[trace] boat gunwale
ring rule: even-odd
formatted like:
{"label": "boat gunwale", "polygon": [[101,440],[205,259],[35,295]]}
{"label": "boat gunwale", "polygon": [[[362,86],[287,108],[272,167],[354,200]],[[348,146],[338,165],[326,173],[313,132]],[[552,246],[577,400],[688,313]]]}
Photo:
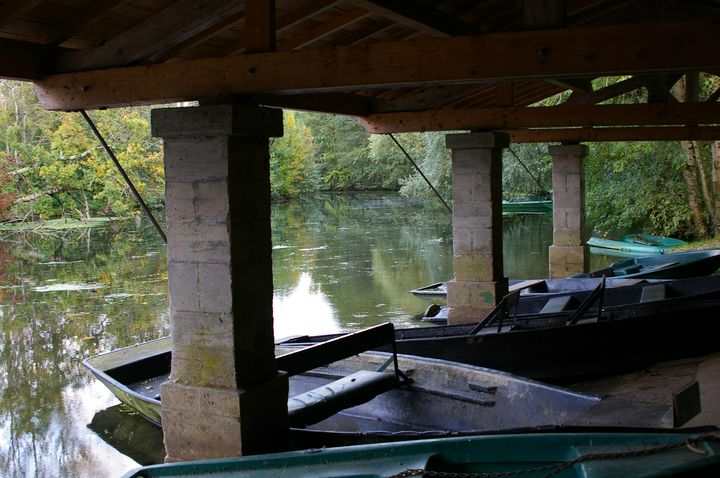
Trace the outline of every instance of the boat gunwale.
{"label": "boat gunwale", "polygon": [[[584,444],[570,442],[584,439],[588,442],[583,446],[595,446],[602,447],[611,444],[627,447],[632,440],[639,441],[643,439],[656,442],[656,446],[685,443],[694,438],[699,438],[719,430],[715,427],[669,430],[649,428],[607,429],[600,431],[593,430],[601,427],[588,427],[589,431],[582,431],[585,427],[567,427],[571,430],[526,430],[518,429],[465,436],[435,437],[422,440],[393,441],[392,446],[402,451],[392,454],[387,453],[388,443],[363,444],[324,448],[317,448],[264,454],[241,458],[216,458],[196,460],[170,464],[161,464],[145,466],[130,471],[121,478],[140,478],[139,472],[158,471],[162,473],[147,476],[169,476],[162,472],[170,467],[177,469],[174,476],[190,476],[198,467],[209,466],[220,466],[216,471],[233,472],[251,471],[253,466],[266,465],[282,462],[284,467],[289,468],[300,464],[309,457],[313,465],[333,463],[333,459],[341,458],[340,462],[356,461],[355,452],[363,451],[363,461],[396,457],[409,464],[411,457],[428,460],[439,451],[457,445],[471,446],[478,442],[491,441],[499,439],[510,440],[519,440],[530,443],[540,435],[552,440],[562,440],[554,454],[542,461],[549,463],[567,462],[567,449],[574,449]],[[704,458],[718,462],[718,445],[710,447],[715,453],[703,454]],[[538,461],[529,454],[518,461],[522,463]],[[623,438],[623,443],[618,444],[613,441]],[[640,443],[633,444],[641,449]]]}

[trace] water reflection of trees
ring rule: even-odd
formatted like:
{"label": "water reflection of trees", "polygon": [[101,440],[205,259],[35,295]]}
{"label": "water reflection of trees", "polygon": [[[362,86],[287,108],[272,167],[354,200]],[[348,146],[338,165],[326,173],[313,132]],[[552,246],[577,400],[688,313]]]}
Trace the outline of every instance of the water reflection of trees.
{"label": "water reflection of trees", "polygon": [[[90,379],[81,369],[81,360],[89,355],[163,335],[167,329],[166,267],[163,247],[148,240],[143,231],[130,228],[119,233],[111,228],[54,235],[16,235],[0,245],[0,283],[2,298],[0,309],[0,403],[0,468],[9,476],[74,476],[73,470],[92,470],[98,464],[87,444],[78,434],[74,416],[67,397],[86,388]],[[39,292],[33,289],[41,284],[101,284],[96,290]]]}

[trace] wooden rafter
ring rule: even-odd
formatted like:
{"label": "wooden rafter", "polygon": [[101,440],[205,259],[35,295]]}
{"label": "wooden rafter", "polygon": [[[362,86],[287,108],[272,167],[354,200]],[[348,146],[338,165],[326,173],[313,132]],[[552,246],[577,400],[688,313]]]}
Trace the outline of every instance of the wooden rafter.
{"label": "wooden rafter", "polygon": [[0,26],[4,26],[16,18],[31,10],[41,4],[45,0],[5,0],[0,5]]}
{"label": "wooden rafter", "polygon": [[363,119],[367,129],[373,133],[407,132],[476,129],[499,130],[534,128],[591,126],[624,126],[710,124],[720,123],[720,103],[670,103],[666,104],[597,105],[563,105],[555,107],[474,108],[468,109],[450,109],[421,112],[374,114]]}
{"label": "wooden rafter", "polygon": [[395,23],[390,23],[385,25],[381,25],[375,28],[372,32],[368,32],[364,34],[360,37],[353,40],[349,45],[358,45],[367,42],[372,41],[376,36],[385,33],[398,27]]}
{"label": "wooden rafter", "polygon": [[126,2],[128,0],[94,0],[91,8],[87,8],[58,24],[53,30],[48,43],[51,45],[59,45],[63,43],[83,31],[96,21],[102,18],[112,10],[119,5]]}
{"label": "wooden rafter", "polygon": [[141,67],[130,67],[50,76],[38,84],[38,91],[44,106],[51,109],[72,109],[172,101],[205,97],[259,93],[305,93],[329,91],[354,91],[375,87],[425,86],[447,84],[471,84],[500,79],[570,78],[665,71],[720,70],[720,57],[714,54],[713,46],[720,40],[720,29],[712,19],[703,21],[645,25],[599,26],[562,30],[549,30],[515,33],[496,33],[473,37],[417,39],[413,41],[380,42],[340,48],[307,49],[294,52],[280,52],[194,60]]}
{"label": "wooden rafter", "polygon": [[276,47],[276,11],[275,0],[246,0],[245,12],[246,18],[244,25],[244,47],[248,53],[275,51]]}
{"label": "wooden rafter", "polygon": [[421,6],[414,2],[410,2],[398,0],[352,0],[355,4],[373,13],[387,18],[399,24],[421,31],[441,36],[451,36],[467,34],[471,32],[471,28],[463,22],[454,17],[450,17],[425,5]]}
{"label": "wooden rafter", "polygon": [[697,127],[658,126],[654,127],[622,127],[600,128],[567,128],[545,129],[515,130],[506,131],[510,134],[512,143],[542,143],[559,142],[564,143],[630,141],[673,141],[690,140],[711,141],[720,140],[720,127],[712,126]]}
{"label": "wooden rafter", "polygon": [[306,48],[336,33],[353,24],[363,20],[369,16],[367,12],[361,9],[353,9],[342,12],[327,20],[322,22],[318,22],[314,27],[304,29],[299,36],[298,36],[279,41],[279,48],[282,50],[288,50]]}
{"label": "wooden rafter", "polygon": [[239,0],[205,0],[201,2],[194,0],[180,0],[131,29],[117,36],[98,48],[88,51],[84,50],[69,52],[59,56],[56,65],[60,71],[71,71],[132,64],[143,60],[157,53],[174,47],[243,10],[243,3]]}
{"label": "wooden rafter", "polygon": [[0,78],[8,79],[31,80],[38,79],[42,77],[47,65],[46,62],[48,57],[46,48],[29,43],[0,39],[0,69]]}
{"label": "wooden rafter", "polygon": [[178,44],[161,50],[144,60],[147,63],[159,63],[170,59],[180,55],[184,52],[199,46],[218,35],[239,24],[245,17],[244,12],[239,12],[235,14],[227,17],[227,18],[203,31],[199,31],[197,34]]}
{"label": "wooden rafter", "polygon": [[[321,0],[323,1],[313,3],[302,8],[293,10],[280,16],[276,21],[277,22],[276,37],[293,29],[300,25],[304,22],[316,16],[331,10],[346,0]],[[233,46],[224,52],[225,55],[236,55],[246,52],[244,44],[239,46]]]}

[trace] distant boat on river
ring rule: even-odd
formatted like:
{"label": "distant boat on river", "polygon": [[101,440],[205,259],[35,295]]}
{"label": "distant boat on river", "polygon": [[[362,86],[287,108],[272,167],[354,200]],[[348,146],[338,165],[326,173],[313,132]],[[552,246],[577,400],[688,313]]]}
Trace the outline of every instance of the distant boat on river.
{"label": "distant boat on river", "polygon": [[613,255],[614,251],[625,253],[641,255],[651,255],[664,254],[669,250],[686,245],[686,242],[678,239],[660,236],[656,236],[647,234],[633,234],[624,236],[621,240],[614,240],[592,237],[587,241],[587,245],[595,248],[594,253],[610,255]]}
{"label": "distant boat on river", "polygon": [[502,209],[503,213],[524,214],[545,214],[552,213],[553,201],[549,199],[544,199],[540,200],[528,200],[512,201],[502,200]]}

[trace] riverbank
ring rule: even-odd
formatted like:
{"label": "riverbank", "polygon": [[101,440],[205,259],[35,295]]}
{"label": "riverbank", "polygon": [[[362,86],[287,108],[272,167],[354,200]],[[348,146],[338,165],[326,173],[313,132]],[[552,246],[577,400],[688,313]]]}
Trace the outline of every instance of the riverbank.
{"label": "riverbank", "polygon": [[689,242],[686,245],[673,249],[673,252],[689,251],[693,250],[706,249],[720,249],[720,236],[716,236],[716,237],[708,239],[701,240]]}
{"label": "riverbank", "polygon": [[73,218],[67,218],[53,219],[44,221],[14,222],[0,223],[0,232],[27,232],[34,231],[38,232],[45,231],[54,231],[76,229],[90,228],[107,225],[112,222],[120,221],[130,219],[126,217],[95,217],[80,220]]}

